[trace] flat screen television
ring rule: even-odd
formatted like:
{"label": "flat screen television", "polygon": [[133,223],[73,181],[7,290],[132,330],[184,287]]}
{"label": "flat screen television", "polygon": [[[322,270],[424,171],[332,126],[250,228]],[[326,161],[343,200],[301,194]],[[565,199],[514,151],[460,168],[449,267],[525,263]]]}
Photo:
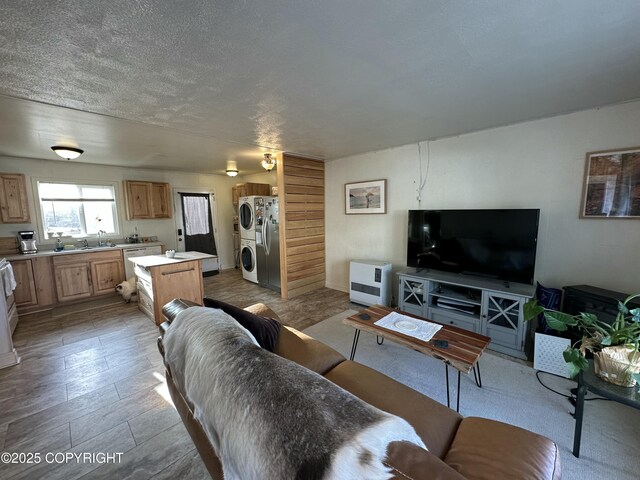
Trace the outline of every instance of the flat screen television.
{"label": "flat screen television", "polygon": [[504,281],[533,284],[539,216],[539,209],[493,209],[491,210],[409,210],[408,227],[407,266],[419,269],[427,269],[481,276]]}

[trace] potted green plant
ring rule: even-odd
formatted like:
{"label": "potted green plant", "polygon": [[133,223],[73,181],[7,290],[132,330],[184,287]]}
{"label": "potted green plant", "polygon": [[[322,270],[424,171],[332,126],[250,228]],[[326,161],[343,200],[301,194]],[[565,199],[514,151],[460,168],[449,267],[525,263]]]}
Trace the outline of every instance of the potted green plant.
{"label": "potted green plant", "polygon": [[583,312],[573,315],[558,311],[546,309],[538,304],[534,299],[524,304],[524,316],[526,320],[531,320],[542,312],[549,327],[559,332],[565,331],[570,327],[576,327],[584,336],[564,351],[563,356],[568,365],[570,377],[575,377],[579,372],[587,369],[589,364],[585,357],[587,350],[594,354],[594,367],[596,374],[605,380],[620,386],[633,386],[640,378],[640,308],[629,309],[627,305],[634,299],[640,297],[640,293],[628,297],[622,302],[618,302],[618,310],[615,321],[611,324],[601,321],[595,314]]}

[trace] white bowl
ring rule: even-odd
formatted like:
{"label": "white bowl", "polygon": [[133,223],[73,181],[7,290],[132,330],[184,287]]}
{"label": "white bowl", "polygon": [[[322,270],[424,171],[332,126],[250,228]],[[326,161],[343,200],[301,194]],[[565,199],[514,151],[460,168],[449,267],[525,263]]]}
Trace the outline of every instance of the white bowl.
{"label": "white bowl", "polygon": [[169,258],[174,258],[175,256],[175,251],[173,250],[167,250],[165,253],[166,257]]}

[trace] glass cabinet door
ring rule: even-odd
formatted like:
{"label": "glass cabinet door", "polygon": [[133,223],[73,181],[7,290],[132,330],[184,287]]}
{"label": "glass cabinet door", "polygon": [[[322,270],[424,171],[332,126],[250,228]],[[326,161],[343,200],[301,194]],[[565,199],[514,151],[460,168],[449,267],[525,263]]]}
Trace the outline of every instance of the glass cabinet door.
{"label": "glass cabinet door", "polygon": [[520,297],[513,297],[501,294],[496,294],[489,292],[485,292],[485,298],[483,304],[483,330],[484,334],[491,337],[493,342],[512,348],[518,348],[521,330],[521,313],[523,301]]}
{"label": "glass cabinet door", "polygon": [[488,325],[498,326],[509,329],[518,330],[520,301],[517,299],[511,299],[492,295],[488,295],[487,316],[486,321]]}
{"label": "glass cabinet door", "polygon": [[405,278],[401,278],[400,291],[401,305],[401,309],[417,315],[423,315],[424,311],[426,292],[426,282],[422,281],[413,280]]}

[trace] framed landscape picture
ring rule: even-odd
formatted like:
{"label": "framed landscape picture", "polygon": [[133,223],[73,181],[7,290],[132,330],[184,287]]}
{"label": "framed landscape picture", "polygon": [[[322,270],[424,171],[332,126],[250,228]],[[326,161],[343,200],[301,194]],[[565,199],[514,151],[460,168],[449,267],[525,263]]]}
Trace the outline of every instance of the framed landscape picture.
{"label": "framed landscape picture", "polygon": [[640,218],[640,147],[635,149],[587,153],[582,207],[580,218]]}
{"label": "framed landscape picture", "polygon": [[373,180],[362,182],[345,184],[345,214],[382,214],[386,213],[386,180]]}

